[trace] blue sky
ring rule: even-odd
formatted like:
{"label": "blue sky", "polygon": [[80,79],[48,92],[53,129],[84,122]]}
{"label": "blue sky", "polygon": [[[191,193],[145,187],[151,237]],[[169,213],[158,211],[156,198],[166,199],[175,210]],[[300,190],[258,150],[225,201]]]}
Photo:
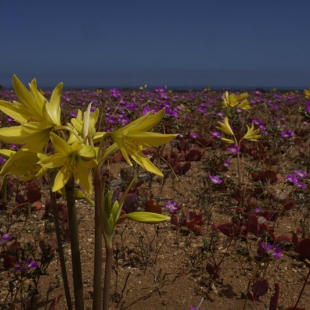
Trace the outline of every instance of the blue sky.
{"label": "blue sky", "polygon": [[310,86],[310,54],[309,23],[310,1],[306,0],[293,1],[289,0],[262,0],[258,1],[238,0],[149,1],[145,0],[81,1],[73,1],[3,0],[1,4],[0,30],[1,35],[0,60],[0,84],[5,87],[11,87],[11,75],[16,74],[24,83],[28,83],[35,77],[40,87],[53,87],[61,80],[66,87],[138,87],[146,84],[150,87],[161,86],[191,88],[211,87],[280,88],[305,88]]}

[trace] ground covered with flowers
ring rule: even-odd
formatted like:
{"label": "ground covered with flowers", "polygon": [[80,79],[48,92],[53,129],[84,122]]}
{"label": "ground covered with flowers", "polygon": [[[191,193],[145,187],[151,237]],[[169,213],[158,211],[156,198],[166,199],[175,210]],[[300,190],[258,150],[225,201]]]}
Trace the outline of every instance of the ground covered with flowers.
{"label": "ground covered with flowers", "polygon": [[[310,268],[310,143],[310,110],[309,91],[270,91],[258,90],[245,92],[217,91],[213,90],[178,92],[162,88],[141,90],[66,90],[62,92],[61,107],[65,123],[76,117],[78,108],[84,110],[91,101],[93,110],[99,107],[98,131],[110,132],[127,124],[152,110],[159,111],[165,107],[165,116],[156,128],[156,132],[179,135],[165,146],[149,147],[146,142],[142,151],[164,173],[162,177],[147,172],[135,164],[130,168],[120,152],[115,154],[104,169],[106,185],[113,193],[113,200],[119,200],[131,180],[138,176],[123,205],[123,214],[141,210],[169,215],[170,221],[153,225],[138,223],[127,220],[119,221],[114,234],[113,268],[110,295],[110,309],[298,309],[308,309],[310,300],[309,276]],[[2,177],[0,208],[0,309],[67,309],[59,260],[52,211],[49,203],[48,186],[44,178],[24,183],[13,176]],[[78,218],[84,294],[86,309],[91,309],[93,293],[94,225],[94,206],[82,199],[76,201]],[[59,194],[58,209],[69,280],[72,290],[71,265],[66,200]],[[11,90],[0,90],[0,98],[8,101],[17,100]],[[1,127],[15,126],[14,120],[1,113]],[[2,147],[18,150],[19,146],[2,143]],[[41,90],[48,99],[52,92]]]}

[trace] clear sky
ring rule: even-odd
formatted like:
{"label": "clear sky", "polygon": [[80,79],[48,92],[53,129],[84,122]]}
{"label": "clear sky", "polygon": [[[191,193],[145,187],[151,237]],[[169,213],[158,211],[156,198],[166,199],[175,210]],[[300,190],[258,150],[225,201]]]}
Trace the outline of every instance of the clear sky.
{"label": "clear sky", "polygon": [[61,81],[68,87],[137,87],[147,84],[151,87],[160,86],[191,88],[195,87],[296,88],[308,88],[310,84],[310,0],[191,0],[151,0],[97,0],[93,1],[69,0],[40,1],[36,0],[2,0],[0,4],[0,84],[5,87],[11,87],[11,75],[16,74],[24,83],[28,83],[35,77],[40,87],[53,87]]}

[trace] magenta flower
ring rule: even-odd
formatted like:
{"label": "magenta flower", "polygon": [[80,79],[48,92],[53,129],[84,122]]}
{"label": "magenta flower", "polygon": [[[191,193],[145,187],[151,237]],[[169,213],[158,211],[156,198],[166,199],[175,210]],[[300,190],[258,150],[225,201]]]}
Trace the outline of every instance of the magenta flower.
{"label": "magenta flower", "polygon": [[177,203],[175,201],[169,200],[168,201],[165,207],[166,207],[166,209],[170,212],[168,213],[172,213],[178,210]]}
{"label": "magenta flower", "polygon": [[14,238],[9,234],[3,234],[0,238],[0,246],[4,246]]}
{"label": "magenta flower", "polygon": [[228,147],[227,150],[233,154],[238,154],[240,151],[240,146],[236,145],[232,145]]}
{"label": "magenta flower", "polygon": [[294,132],[289,130],[281,132],[281,136],[284,138],[289,138],[294,136]]}
{"label": "magenta flower", "polygon": [[281,247],[275,247],[275,245],[271,244],[262,243],[262,248],[267,255],[270,255],[275,258],[280,258],[282,257],[282,253]]}
{"label": "magenta flower", "polygon": [[39,267],[39,264],[32,259],[34,258],[28,257],[25,261],[19,262],[18,260],[17,265],[14,269],[16,271],[26,272],[30,270],[31,269]]}
{"label": "magenta flower", "polygon": [[221,184],[223,182],[218,175],[213,175],[215,176],[209,175],[209,179],[210,179],[212,183],[217,184]]}
{"label": "magenta flower", "polygon": [[225,168],[226,167],[229,167],[231,163],[229,160],[224,160],[223,164]]}
{"label": "magenta flower", "polygon": [[300,170],[295,170],[294,172],[296,176],[300,177],[301,178],[306,178],[308,175],[308,173],[304,171]]}
{"label": "magenta flower", "polygon": [[190,133],[189,135],[190,137],[195,139],[199,138],[199,135],[195,133]]}
{"label": "magenta flower", "polygon": [[216,138],[221,138],[222,137],[220,132],[216,131],[211,131],[211,135]]}

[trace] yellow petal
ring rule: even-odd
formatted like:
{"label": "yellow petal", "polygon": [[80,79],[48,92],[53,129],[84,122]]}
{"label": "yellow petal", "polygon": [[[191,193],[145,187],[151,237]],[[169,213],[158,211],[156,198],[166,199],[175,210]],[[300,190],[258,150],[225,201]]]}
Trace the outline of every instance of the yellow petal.
{"label": "yellow petal", "polygon": [[79,168],[75,171],[74,176],[75,180],[87,194],[92,194],[92,181],[91,176],[88,170],[89,169],[83,168],[80,165]]}
{"label": "yellow petal", "polygon": [[[34,96],[30,93],[17,77],[15,74],[13,77],[13,85],[14,91],[17,96],[20,103],[32,114],[31,117],[37,121],[41,121],[42,119],[42,113],[43,105],[40,107]],[[36,87],[36,81],[34,78],[31,83],[32,87]]]}
{"label": "yellow petal", "polygon": [[226,143],[233,144],[235,143],[235,141],[230,139],[225,138],[221,138],[222,141]]}
{"label": "yellow petal", "polygon": [[50,123],[57,125],[61,125],[60,117],[61,115],[60,101],[63,84],[64,83],[59,83],[55,88],[52,93],[51,97],[50,102],[46,102],[44,108],[45,118],[49,119]]}
{"label": "yellow petal", "polygon": [[178,135],[176,134],[163,134],[148,132],[145,132],[141,133],[135,133],[126,135],[124,138],[133,141],[135,144],[142,145],[157,146],[165,144],[173,139]]}
{"label": "yellow petal", "polygon": [[50,133],[50,137],[54,147],[56,151],[57,152],[62,154],[66,154],[66,155],[71,153],[72,151],[71,147],[67,144],[67,142],[54,133],[52,133],[54,132]]}
{"label": "yellow petal", "polygon": [[41,160],[37,163],[39,164],[46,168],[48,168],[50,169],[63,166],[66,162],[67,161],[67,157],[60,153],[57,153],[50,156],[45,156],[43,159],[42,157],[38,155],[38,156],[40,159]]}
{"label": "yellow petal", "polygon": [[0,100],[0,110],[7,115],[12,118],[17,122],[21,124],[26,123],[32,116],[30,112],[26,109],[18,102],[14,101],[13,103],[2,100]]}
{"label": "yellow petal", "polygon": [[62,188],[63,188],[70,178],[72,174],[72,171],[66,167],[62,167],[58,172],[55,179],[52,191],[54,192],[59,190]]}
{"label": "yellow petal", "polygon": [[143,153],[137,153],[133,154],[130,154],[133,160],[146,170],[150,172],[160,176],[163,177],[163,173],[146,157]]}
{"label": "yellow petal", "polygon": [[119,217],[119,219],[128,218],[135,221],[145,223],[154,224],[164,222],[170,219],[170,217],[161,214],[149,212],[130,212]]}

